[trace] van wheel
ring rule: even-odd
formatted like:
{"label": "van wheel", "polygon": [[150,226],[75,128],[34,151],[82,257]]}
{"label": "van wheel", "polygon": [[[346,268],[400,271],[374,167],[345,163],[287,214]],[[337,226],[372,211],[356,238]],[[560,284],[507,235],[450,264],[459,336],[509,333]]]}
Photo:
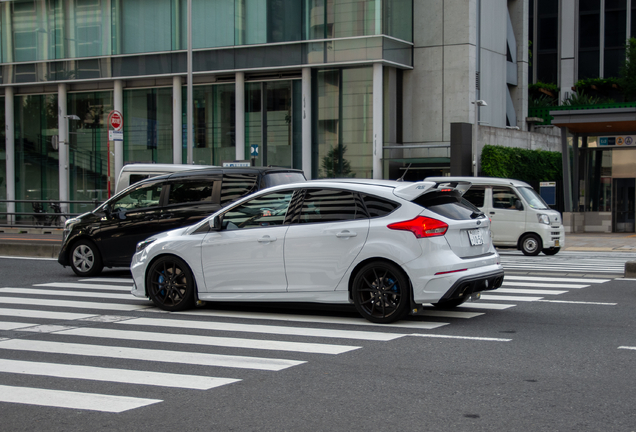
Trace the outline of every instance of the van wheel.
{"label": "van wheel", "polygon": [[557,254],[560,250],[560,248],[550,248],[548,249],[543,249],[542,251],[545,255],[549,255],[549,256]]}
{"label": "van wheel", "polygon": [[521,249],[524,255],[531,256],[535,256],[539,254],[542,250],[542,242],[541,238],[534,234],[528,234],[522,238],[521,243]]}
{"label": "van wheel", "polygon": [[103,268],[103,265],[100,253],[94,243],[88,240],[81,240],[72,245],[70,256],[70,266],[77,276],[84,277],[91,277],[100,274]]}

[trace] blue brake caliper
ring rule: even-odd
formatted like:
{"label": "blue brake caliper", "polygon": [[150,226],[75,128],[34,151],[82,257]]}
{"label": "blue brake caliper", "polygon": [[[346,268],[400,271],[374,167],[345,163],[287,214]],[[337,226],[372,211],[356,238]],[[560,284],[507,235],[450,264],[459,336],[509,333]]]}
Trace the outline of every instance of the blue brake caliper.
{"label": "blue brake caliper", "polygon": [[165,283],[165,278],[162,271],[158,279],[158,282],[160,286],[160,293],[162,296],[166,294],[165,291],[165,289],[163,287],[164,281]]}

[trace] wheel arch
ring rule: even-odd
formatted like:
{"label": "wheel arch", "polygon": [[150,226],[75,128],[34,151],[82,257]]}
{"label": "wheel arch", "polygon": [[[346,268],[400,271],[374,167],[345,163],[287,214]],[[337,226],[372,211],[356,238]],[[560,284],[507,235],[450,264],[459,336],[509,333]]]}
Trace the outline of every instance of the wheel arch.
{"label": "wheel arch", "polygon": [[409,292],[410,302],[412,306],[414,304],[413,295],[413,285],[411,279],[406,271],[405,272],[401,265],[394,261],[386,258],[380,257],[370,257],[358,263],[351,272],[349,278],[347,288],[348,286],[348,296],[350,301],[353,302],[352,293],[353,283],[357,275],[363,267],[372,262],[383,262],[391,264],[396,266],[402,273],[407,280],[409,284],[410,294]]}
{"label": "wheel arch", "polygon": [[195,303],[199,301],[198,294],[198,285],[196,273],[193,271],[192,267],[188,261],[182,257],[177,255],[174,253],[164,252],[153,257],[148,263],[145,267],[144,272],[143,278],[144,286],[144,292],[147,297],[148,295],[148,273],[153,264],[160,259],[166,257],[175,257],[179,259],[185,263],[190,271],[193,277],[194,289],[194,297]]}
{"label": "wheel arch", "polygon": [[526,231],[520,235],[517,241],[517,247],[516,245],[517,250],[521,250],[522,248],[522,240],[528,235],[534,235],[538,237],[541,241],[543,245],[543,238],[540,233],[533,231]]}

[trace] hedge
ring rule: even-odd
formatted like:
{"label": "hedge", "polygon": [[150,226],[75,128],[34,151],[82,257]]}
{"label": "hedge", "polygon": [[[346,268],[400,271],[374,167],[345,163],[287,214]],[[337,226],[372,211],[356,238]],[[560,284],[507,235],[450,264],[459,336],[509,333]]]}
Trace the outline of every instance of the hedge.
{"label": "hedge", "polygon": [[510,178],[528,182],[554,181],[562,179],[562,155],[558,152],[539,150],[528,150],[519,148],[488,145],[485,145],[481,154],[481,169],[482,175],[490,177]]}

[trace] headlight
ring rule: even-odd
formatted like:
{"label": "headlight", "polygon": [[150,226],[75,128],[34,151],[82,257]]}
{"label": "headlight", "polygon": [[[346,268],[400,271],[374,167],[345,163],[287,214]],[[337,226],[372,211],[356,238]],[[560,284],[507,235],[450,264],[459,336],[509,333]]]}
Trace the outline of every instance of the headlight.
{"label": "headlight", "polygon": [[143,251],[146,247],[155,241],[157,240],[155,239],[147,239],[136,244],[136,253]]}
{"label": "headlight", "polygon": [[549,225],[550,223],[548,215],[544,214],[538,214],[538,222],[544,224]]}
{"label": "headlight", "polygon": [[71,218],[67,220],[66,219],[64,229],[66,230],[70,230],[74,224],[75,224],[81,221],[80,220],[79,218]]}

